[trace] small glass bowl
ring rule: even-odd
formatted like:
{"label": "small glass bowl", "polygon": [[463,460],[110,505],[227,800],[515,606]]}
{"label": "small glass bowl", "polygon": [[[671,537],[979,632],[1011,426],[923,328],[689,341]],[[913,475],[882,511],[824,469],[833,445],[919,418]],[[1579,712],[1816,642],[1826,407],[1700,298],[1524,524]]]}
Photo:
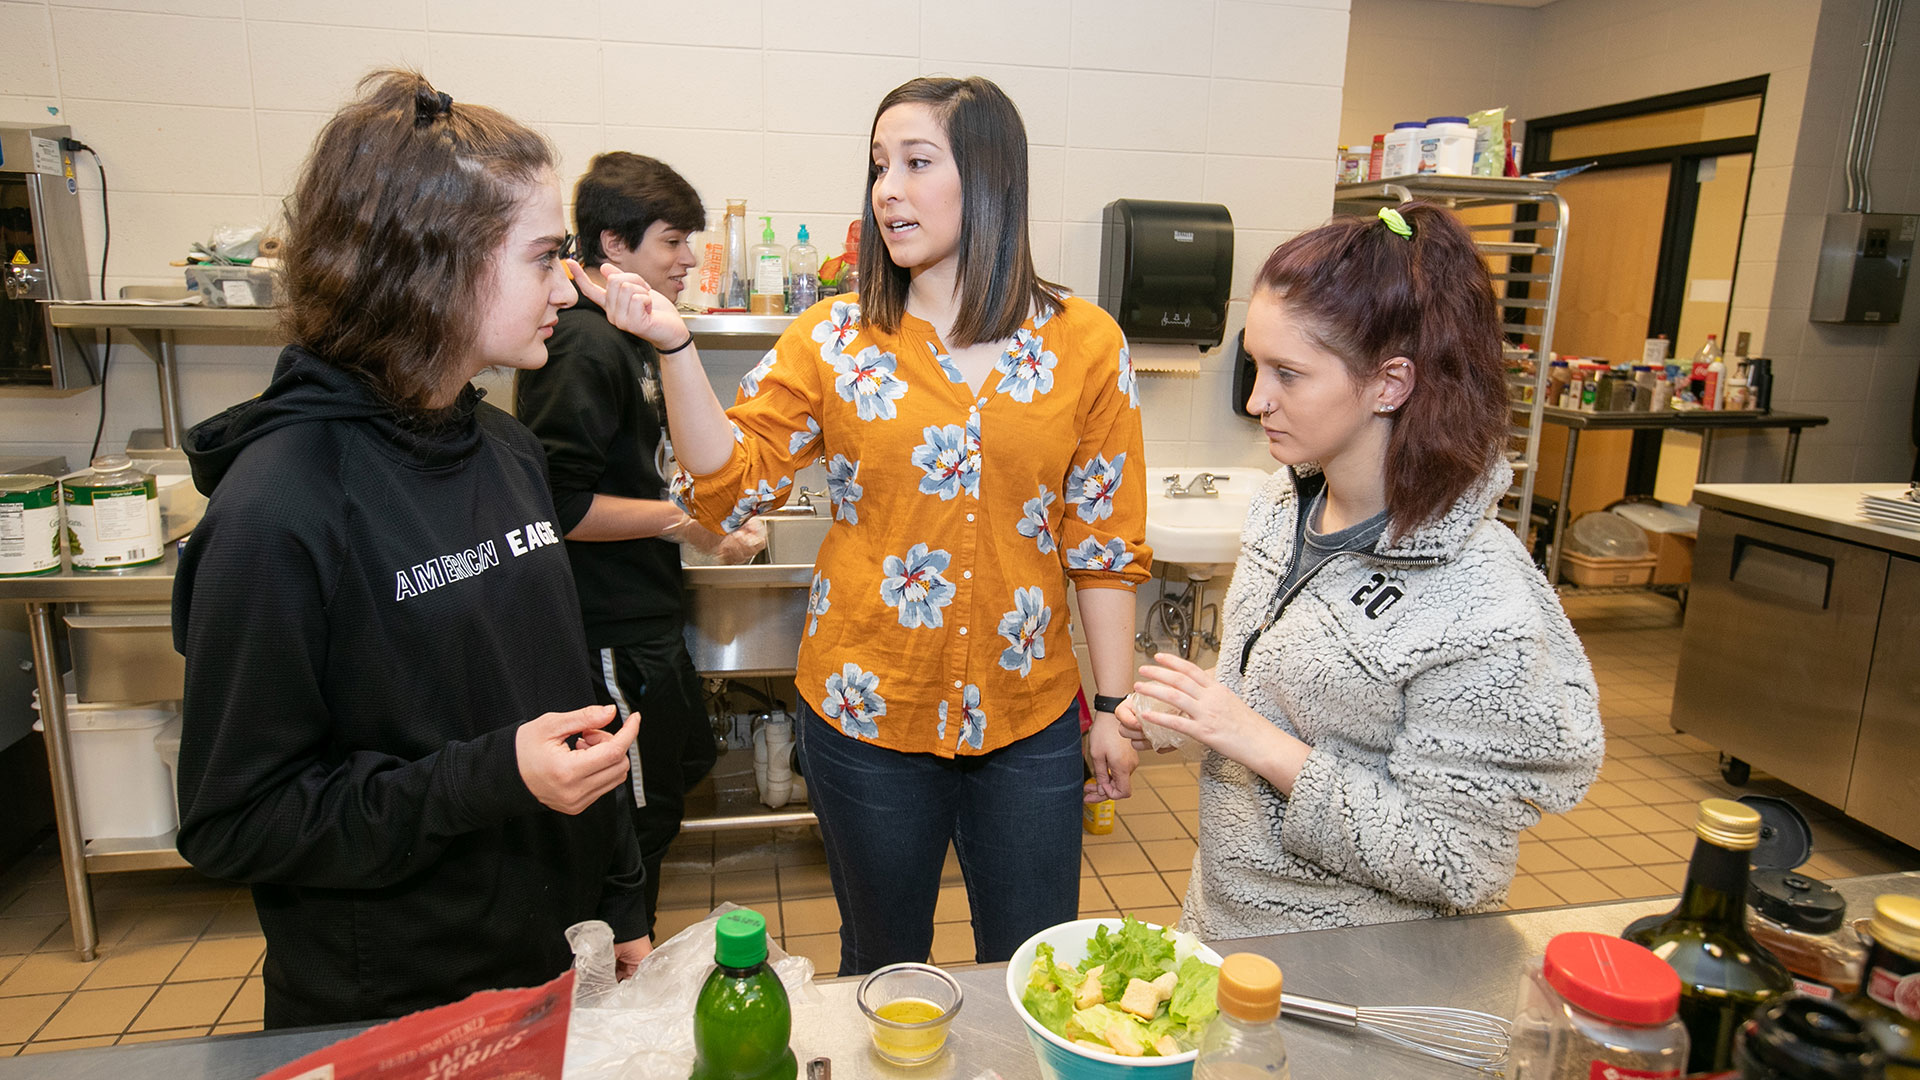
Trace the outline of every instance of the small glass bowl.
{"label": "small glass bowl", "polygon": [[[888,1062],[908,1066],[934,1061],[943,1051],[951,1024],[963,1001],[962,987],[950,974],[935,966],[916,963],[898,963],[877,969],[863,979],[856,994],[859,1007],[868,1020],[875,1051]],[[940,1010],[937,1016],[915,1022],[880,1015],[889,1005],[906,1000],[916,1001]]]}

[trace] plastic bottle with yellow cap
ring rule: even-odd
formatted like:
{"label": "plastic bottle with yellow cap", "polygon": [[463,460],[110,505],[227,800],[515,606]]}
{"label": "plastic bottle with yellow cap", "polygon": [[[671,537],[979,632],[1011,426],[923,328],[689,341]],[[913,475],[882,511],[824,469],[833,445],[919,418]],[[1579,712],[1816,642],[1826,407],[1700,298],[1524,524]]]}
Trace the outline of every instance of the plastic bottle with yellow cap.
{"label": "plastic bottle with yellow cap", "polygon": [[1757,810],[1733,800],[1709,799],[1701,802],[1695,826],[1696,842],[1678,907],[1666,914],[1651,916],[1632,922],[1621,936],[1648,948],[1674,968],[1681,980],[1680,1018],[1688,1029],[1690,1049],[1686,1072],[1692,1073],[1731,1069],[1734,1034],[1761,1004],[1793,990],[1792,976],[1781,963],[1750,936],[1746,922],[1750,851],[1758,844],[1762,822]]}
{"label": "plastic bottle with yellow cap", "polygon": [[1277,965],[1267,958],[1250,952],[1227,955],[1221,964],[1216,995],[1218,1013],[1201,1034],[1192,1080],[1289,1080],[1288,1055],[1278,1021],[1281,1005],[1282,974]]}
{"label": "plastic bottle with yellow cap", "polygon": [[1867,932],[1872,941],[1860,990],[1844,1000],[1880,1042],[1888,1054],[1887,1080],[1920,1080],[1920,898],[1892,894],[1879,896]]}

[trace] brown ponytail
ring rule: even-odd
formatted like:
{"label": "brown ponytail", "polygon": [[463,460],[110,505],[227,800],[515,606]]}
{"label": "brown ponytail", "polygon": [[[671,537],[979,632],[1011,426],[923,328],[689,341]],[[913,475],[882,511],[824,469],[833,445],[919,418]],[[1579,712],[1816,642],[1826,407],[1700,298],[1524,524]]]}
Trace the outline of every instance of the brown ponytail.
{"label": "brown ponytail", "polygon": [[1273,290],[1319,346],[1340,357],[1355,380],[1372,379],[1389,359],[1402,355],[1413,361],[1416,377],[1413,390],[1394,415],[1385,464],[1385,495],[1392,531],[1398,536],[1438,517],[1458,502],[1503,451],[1510,423],[1499,322],[1491,280],[1468,231],[1451,212],[1430,203],[1413,202],[1396,208],[1413,235],[1405,238],[1378,217],[1344,218],[1285,242],[1272,253],[1255,280],[1255,292]]}

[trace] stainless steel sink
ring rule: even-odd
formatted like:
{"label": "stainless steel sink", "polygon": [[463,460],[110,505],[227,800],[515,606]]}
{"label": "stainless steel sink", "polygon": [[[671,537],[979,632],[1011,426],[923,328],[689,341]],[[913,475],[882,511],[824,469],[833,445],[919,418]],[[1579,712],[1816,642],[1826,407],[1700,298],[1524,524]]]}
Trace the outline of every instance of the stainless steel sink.
{"label": "stainless steel sink", "polygon": [[831,520],[804,510],[789,510],[762,517],[768,533],[768,547],[751,563],[735,566],[700,565],[683,560],[688,602],[687,642],[696,670],[705,675],[741,676],[792,674],[806,620],[807,600],[817,554]]}

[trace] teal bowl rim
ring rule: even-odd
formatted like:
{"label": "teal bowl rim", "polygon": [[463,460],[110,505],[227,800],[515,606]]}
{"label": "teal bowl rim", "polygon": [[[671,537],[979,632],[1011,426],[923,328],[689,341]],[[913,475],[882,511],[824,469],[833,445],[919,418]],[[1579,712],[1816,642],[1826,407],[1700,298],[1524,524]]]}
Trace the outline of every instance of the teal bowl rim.
{"label": "teal bowl rim", "polygon": [[[1107,917],[1076,920],[1048,927],[1031,936],[1016,949],[1009,960],[1005,982],[1008,1000],[1030,1032],[1054,1046],[1081,1058],[1106,1064],[1149,1069],[1191,1064],[1197,1056],[1197,1048],[1173,1056],[1135,1057],[1094,1051],[1081,1047],[1046,1028],[1031,1016],[1022,1003],[1021,994],[1030,975],[1032,959],[1040,942],[1067,927],[1080,928],[1075,932],[1082,941],[1102,925],[1117,930],[1123,925],[1124,919]],[[1199,956],[1218,966],[1223,957],[1202,941],[1199,946]],[[1145,923],[1152,928],[1165,929],[1161,924]]]}

